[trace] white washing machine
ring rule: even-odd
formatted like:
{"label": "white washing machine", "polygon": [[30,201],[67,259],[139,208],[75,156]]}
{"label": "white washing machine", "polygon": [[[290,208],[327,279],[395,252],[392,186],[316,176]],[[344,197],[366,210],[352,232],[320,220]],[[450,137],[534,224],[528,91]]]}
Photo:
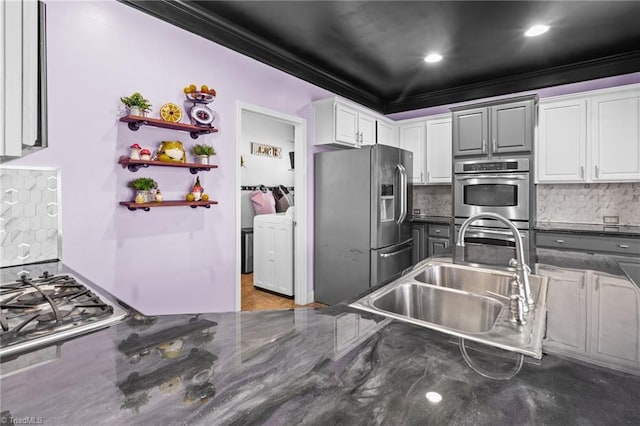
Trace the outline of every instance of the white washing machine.
{"label": "white washing machine", "polygon": [[255,287],[261,288],[289,296],[294,296],[294,211],[295,207],[291,207],[284,213],[258,215],[254,217],[254,229],[253,233],[254,251],[253,282]]}

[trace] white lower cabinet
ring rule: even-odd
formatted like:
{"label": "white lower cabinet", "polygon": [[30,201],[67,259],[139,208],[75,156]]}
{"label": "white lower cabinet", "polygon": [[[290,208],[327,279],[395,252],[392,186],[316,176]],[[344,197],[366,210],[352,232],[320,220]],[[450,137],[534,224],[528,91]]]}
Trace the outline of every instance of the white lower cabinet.
{"label": "white lower cabinet", "polygon": [[[590,355],[606,364],[627,366],[631,368],[640,368],[640,353],[639,349],[640,331],[640,324],[638,324],[638,315],[640,302],[637,289],[627,280],[606,275],[594,274],[592,281],[593,285],[591,307],[593,314]],[[636,315],[629,315],[630,311]]]}
{"label": "white lower cabinet", "polygon": [[550,267],[543,265],[538,267],[538,274],[550,278],[547,299],[547,329],[543,345],[545,352],[566,355],[602,366],[636,373],[640,372],[640,293],[633,283],[625,279],[593,271],[583,271]]}
{"label": "white lower cabinet", "polygon": [[546,349],[552,349],[559,352],[577,354],[585,354],[587,349],[587,321],[586,272],[546,268],[539,268],[538,273],[543,276],[548,276],[550,280],[547,298],[547,330],[545,339],[543,343]]}

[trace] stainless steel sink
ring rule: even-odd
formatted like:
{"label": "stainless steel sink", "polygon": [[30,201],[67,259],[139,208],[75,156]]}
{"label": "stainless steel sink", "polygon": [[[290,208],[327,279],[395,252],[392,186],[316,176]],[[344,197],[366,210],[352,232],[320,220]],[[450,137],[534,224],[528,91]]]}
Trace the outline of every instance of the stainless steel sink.
{"label": "stainless steel sink", "polygon": [[548,278],[530,274],[532,294],[536,304],[526,315],[526,325],[517,325],[509,321],[508,297],[510,281],[514,272],[506,269],[493,269],[454,264],[444,258],[421,262],[412,270],[396,280],[363,297],[349,306],[371,312],[493,346],[541,359],[542,337],[545,325],[546,297]]}
{"label": "stainless steel sink", "polygon": [[482,333],[491,329],[503,307],[502,303],[495,299],[464,292],[448,291],[433,287],[414,283],[407,283],[394,287],[389,291],[372,301],[372,305],[380,310],[447,327],[461,332]]}
{"label": "stainless steel sink", "polygon": [[[506,271],[500,271],[460,265],[448,264],[433,264],[422,271],[412,275],[416,281],[437,286],[461,290],[473,293],[486,295],[492,293],[500,294],[508,298],[510,285],[513,274]],[[541,277],[535,276],[530,276],[533,298],[537,301],[539,290]]]}

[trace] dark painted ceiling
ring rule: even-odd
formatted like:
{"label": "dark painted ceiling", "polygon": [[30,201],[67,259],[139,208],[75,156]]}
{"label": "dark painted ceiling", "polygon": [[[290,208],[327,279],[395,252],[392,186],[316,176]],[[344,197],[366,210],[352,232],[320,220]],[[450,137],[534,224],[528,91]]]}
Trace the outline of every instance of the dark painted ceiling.
{"label": "dark painted ceiling", "polygon": [[[324,88],[384,113],[392,113],[621,74],[640,71],[640,1],[354,1],[120,1]],[[535,22],[551,25],[549,32],[539,37],[527,38],[522,33]],[[422,58],[433,49],[445,57],[439,64],[426,64]]]}

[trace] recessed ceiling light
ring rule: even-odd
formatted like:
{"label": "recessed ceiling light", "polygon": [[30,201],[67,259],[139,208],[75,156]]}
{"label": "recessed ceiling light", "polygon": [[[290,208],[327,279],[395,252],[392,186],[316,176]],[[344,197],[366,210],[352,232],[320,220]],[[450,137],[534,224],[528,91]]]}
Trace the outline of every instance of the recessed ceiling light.
{"label": "recessed ceiling light", "polygon": [[443,59],[442,55],[441,55],[437,53],[432,53],[430,54],[424,58],[424,61],[428,63],[435,63],[440,61]]}
{"label": "recessed ceiling light", "polygon": [[547,25],[535,25],[531,27],[525,32],[525,36],[530,37],[534,37],[545,33],[551,28]]}
{"label": "recessed ceiling light", "polygon": [[427,400],[433,403],[438,403],[442,401],[442,395],[436,392],[430,391],[431,392],[427,392],[425,396],[426,396]]}

